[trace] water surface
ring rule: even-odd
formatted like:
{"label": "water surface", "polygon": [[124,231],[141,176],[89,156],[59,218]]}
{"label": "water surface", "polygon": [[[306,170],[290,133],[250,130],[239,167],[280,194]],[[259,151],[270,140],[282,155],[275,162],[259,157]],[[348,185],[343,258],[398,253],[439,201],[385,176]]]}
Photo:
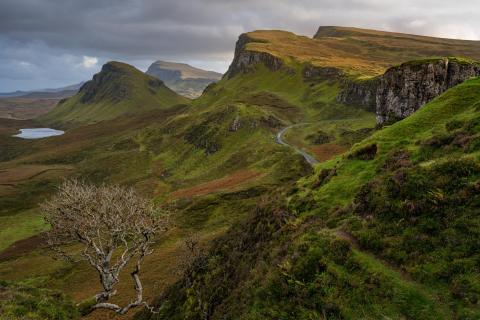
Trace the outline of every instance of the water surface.
{"label": "water surface", "polygon": [[54,136],[63,135],[65,131],[59,130],[57,130],[49,128],[23,128],[25,129],[20,129],[20,133],[13,136],[25,139],[37,139]]}

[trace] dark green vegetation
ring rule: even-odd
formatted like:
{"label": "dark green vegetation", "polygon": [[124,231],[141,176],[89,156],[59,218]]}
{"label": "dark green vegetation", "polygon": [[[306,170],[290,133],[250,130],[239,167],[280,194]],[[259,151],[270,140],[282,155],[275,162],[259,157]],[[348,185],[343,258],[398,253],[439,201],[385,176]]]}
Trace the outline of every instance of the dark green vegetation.
{"label": "dark green vegetation", "polygon": [[[138,314],[138,319],[478,319],[478,237],[479,123],[480,80],[471,80],[450,90],[408,118],[377,131],[373,112],[337,101],[347,76],[369,77],[412,58],[456,55],[477,58],[478,43],[392,34],[358,29],[321,28],[315,40],[280,31],[249,32],[246,37],[252,41],[241,46],[237,54],[251,57],[252,64],[234,64],[227,76],[207,89],[200,98],[189,102],[125,64],[111,64],[76,96],[59,105],[55,111],[35,121],[72,127],[65,135],[38,141],[18,141],[8,137],[21,123],[8,121],[0,130],[3,152],[0,167],[2,209],[0,219],[2,249],[23,238],[0,255],[0,277],[11,281],[28,280],[35,286],[64,291],[78,303],[95,292],[96,276],[84,265],[53,260],[42,251],[41,240],[26,237],[43,231],[37,206],[64,176],[78,176],[93,182],[129,184],[158,202],[165,201],[177,208],[173,229],[155,244],[155,253],[146,260],[142,271],[146,297],[155,299],[162,308],[160,315]],[[321,163],[312,169],[299,155],[275,143],[274,136],[282,127],[303,122],[284,134],[289,143],[311,152]],[[193,254],[185,251],[184,240],[194,235],[203,249]],[[126,282],[120,286],[120,303],[128,302],[133,291]],[[111,314],[93,313],[88,319],[112,318]],[[317,67],[335,67],[334,73],[320,71]]]}
{"label": "dark green vegetation", "polygon": [[[480,133],[478,110],[480,80],[475,79],[455,87],[410,117],[378,132],[358,145],[338,162],[332,160],[318,166],[314,175],[302,180],[288,192],[289,205],[272,203],[267,215],[262,206],[251,214],[257,228],[253,231],[251,221],[239,229],[233,230],[216,244],[207,260],[189,274],[192,279],[182,283],[162,300],[166,306],[165,317],[196,319],[207,313],[214,319],[257,319],[261,318],[306,319],[318,318],[339,319],[351,318],[374,319],[385,317],[396,319],[478,319],[480,312],[478,305],[478,222],[480,168],[476,140]],[[226,279],[219,284],[217,278]]]}

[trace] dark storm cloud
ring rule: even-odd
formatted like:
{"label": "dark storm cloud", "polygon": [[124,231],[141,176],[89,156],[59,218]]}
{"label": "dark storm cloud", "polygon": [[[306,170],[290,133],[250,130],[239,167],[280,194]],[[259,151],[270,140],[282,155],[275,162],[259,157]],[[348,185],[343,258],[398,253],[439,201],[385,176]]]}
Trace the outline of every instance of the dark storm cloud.
{"label": "dark storm cloud", "polygon": [[114,59],[126,61],[145,69],[151,61],[159,58],[193,63],[201,67],[213,68],[222,71],[227,67],[232,55],[235,41],[240,33],[256,29],[284,29],[311,36],[319,25],[334,25],[357,26],[449,37],[477,39],[480,25],[477,18],[480,7],[477,0],[463,1],[458,6],[450,1],[339,0],[162,0],[1,0],[0,5],[0,92],[19,88],[48,87],[72,83],[89,78],[105,61]]}

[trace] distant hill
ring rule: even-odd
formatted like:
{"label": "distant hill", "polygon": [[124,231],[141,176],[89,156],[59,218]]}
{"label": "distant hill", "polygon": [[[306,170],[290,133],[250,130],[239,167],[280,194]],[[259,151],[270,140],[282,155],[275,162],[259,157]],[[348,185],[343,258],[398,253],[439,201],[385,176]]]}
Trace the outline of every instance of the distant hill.
{"label": "distant hill", "polygon": [[52,92],[31,92],[24,95],[20,96],[20,98],[44,99],[61,99],[70,97],[74,95],[78,92],[78,88],[77,90],[68,90]]}
{"label": "distant hill", "polygon": [[48,113],[49,111],[53,110],[60,99],[58,98],[38,98],[16,97],[0,97],[0,118],[15,119],[32,119],[44,114]]}
{"label": "distant hill", "polygon": [[146,74],[127,64],[118,62],[109,62],[103,66],[101,72],[97,73],[92,79],[84,84],[76,95],[60,102],[54,110],[43,117],[40,120],[46,123],[89,123],[112,119],[124,114],[134,113],[161,108],[166,108],[178,104],[184,103],[189,100],[180,96],[165,86],[163,82]]}
{"label": "distant hill", "polygon": [[72,96],[77,93],[80,88],[85,82],[80,82],[80,83],[58,88],[39,89],[27,91],[22,91],[18,90],[14,92],[10,92],[0,93],[0,98],[20,97],[25,98],[33,98],[37,99],[42,98],[46,98],[59,99]]}
{"label": "distant hill", "polygon": [[21,119],[32,119],[45,114],[51,111],[61,99],[64,99],[75,95],[83,84],[83,82],[77,84],[59,88],[35,90],[31,91],[18,91],[7,93],[0,93],[0,118]]}
{"label": "distant hill", "polygon": [[162,61],[155,61],[148,69],[146,73],[163,81],[171,89],[184,96],[191,98],[195,98],[201,95],[203,91],[209,84],[221,80],[222,74],[212,71],[208,71],[193,67],[187,64]]}

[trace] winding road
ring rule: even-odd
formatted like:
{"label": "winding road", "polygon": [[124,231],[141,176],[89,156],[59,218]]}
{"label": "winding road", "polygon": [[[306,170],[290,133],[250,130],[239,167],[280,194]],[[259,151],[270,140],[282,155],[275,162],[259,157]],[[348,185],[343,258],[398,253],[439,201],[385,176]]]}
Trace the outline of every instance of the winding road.
{"label": "winding road", "polygon": [[296,152],[303,156],[308,163],[313,166],[314,165],[318,163],[319,163],[314,157],[314,156],[308,153],[303,150],[289,144],[283,139],[283,137],[287,130],[291,129],[292,128],[307,125],[310,123],[300,123],[292,125],[291,125],[284,128],[276,134],[276,142],[279,144],[292,148]]}

